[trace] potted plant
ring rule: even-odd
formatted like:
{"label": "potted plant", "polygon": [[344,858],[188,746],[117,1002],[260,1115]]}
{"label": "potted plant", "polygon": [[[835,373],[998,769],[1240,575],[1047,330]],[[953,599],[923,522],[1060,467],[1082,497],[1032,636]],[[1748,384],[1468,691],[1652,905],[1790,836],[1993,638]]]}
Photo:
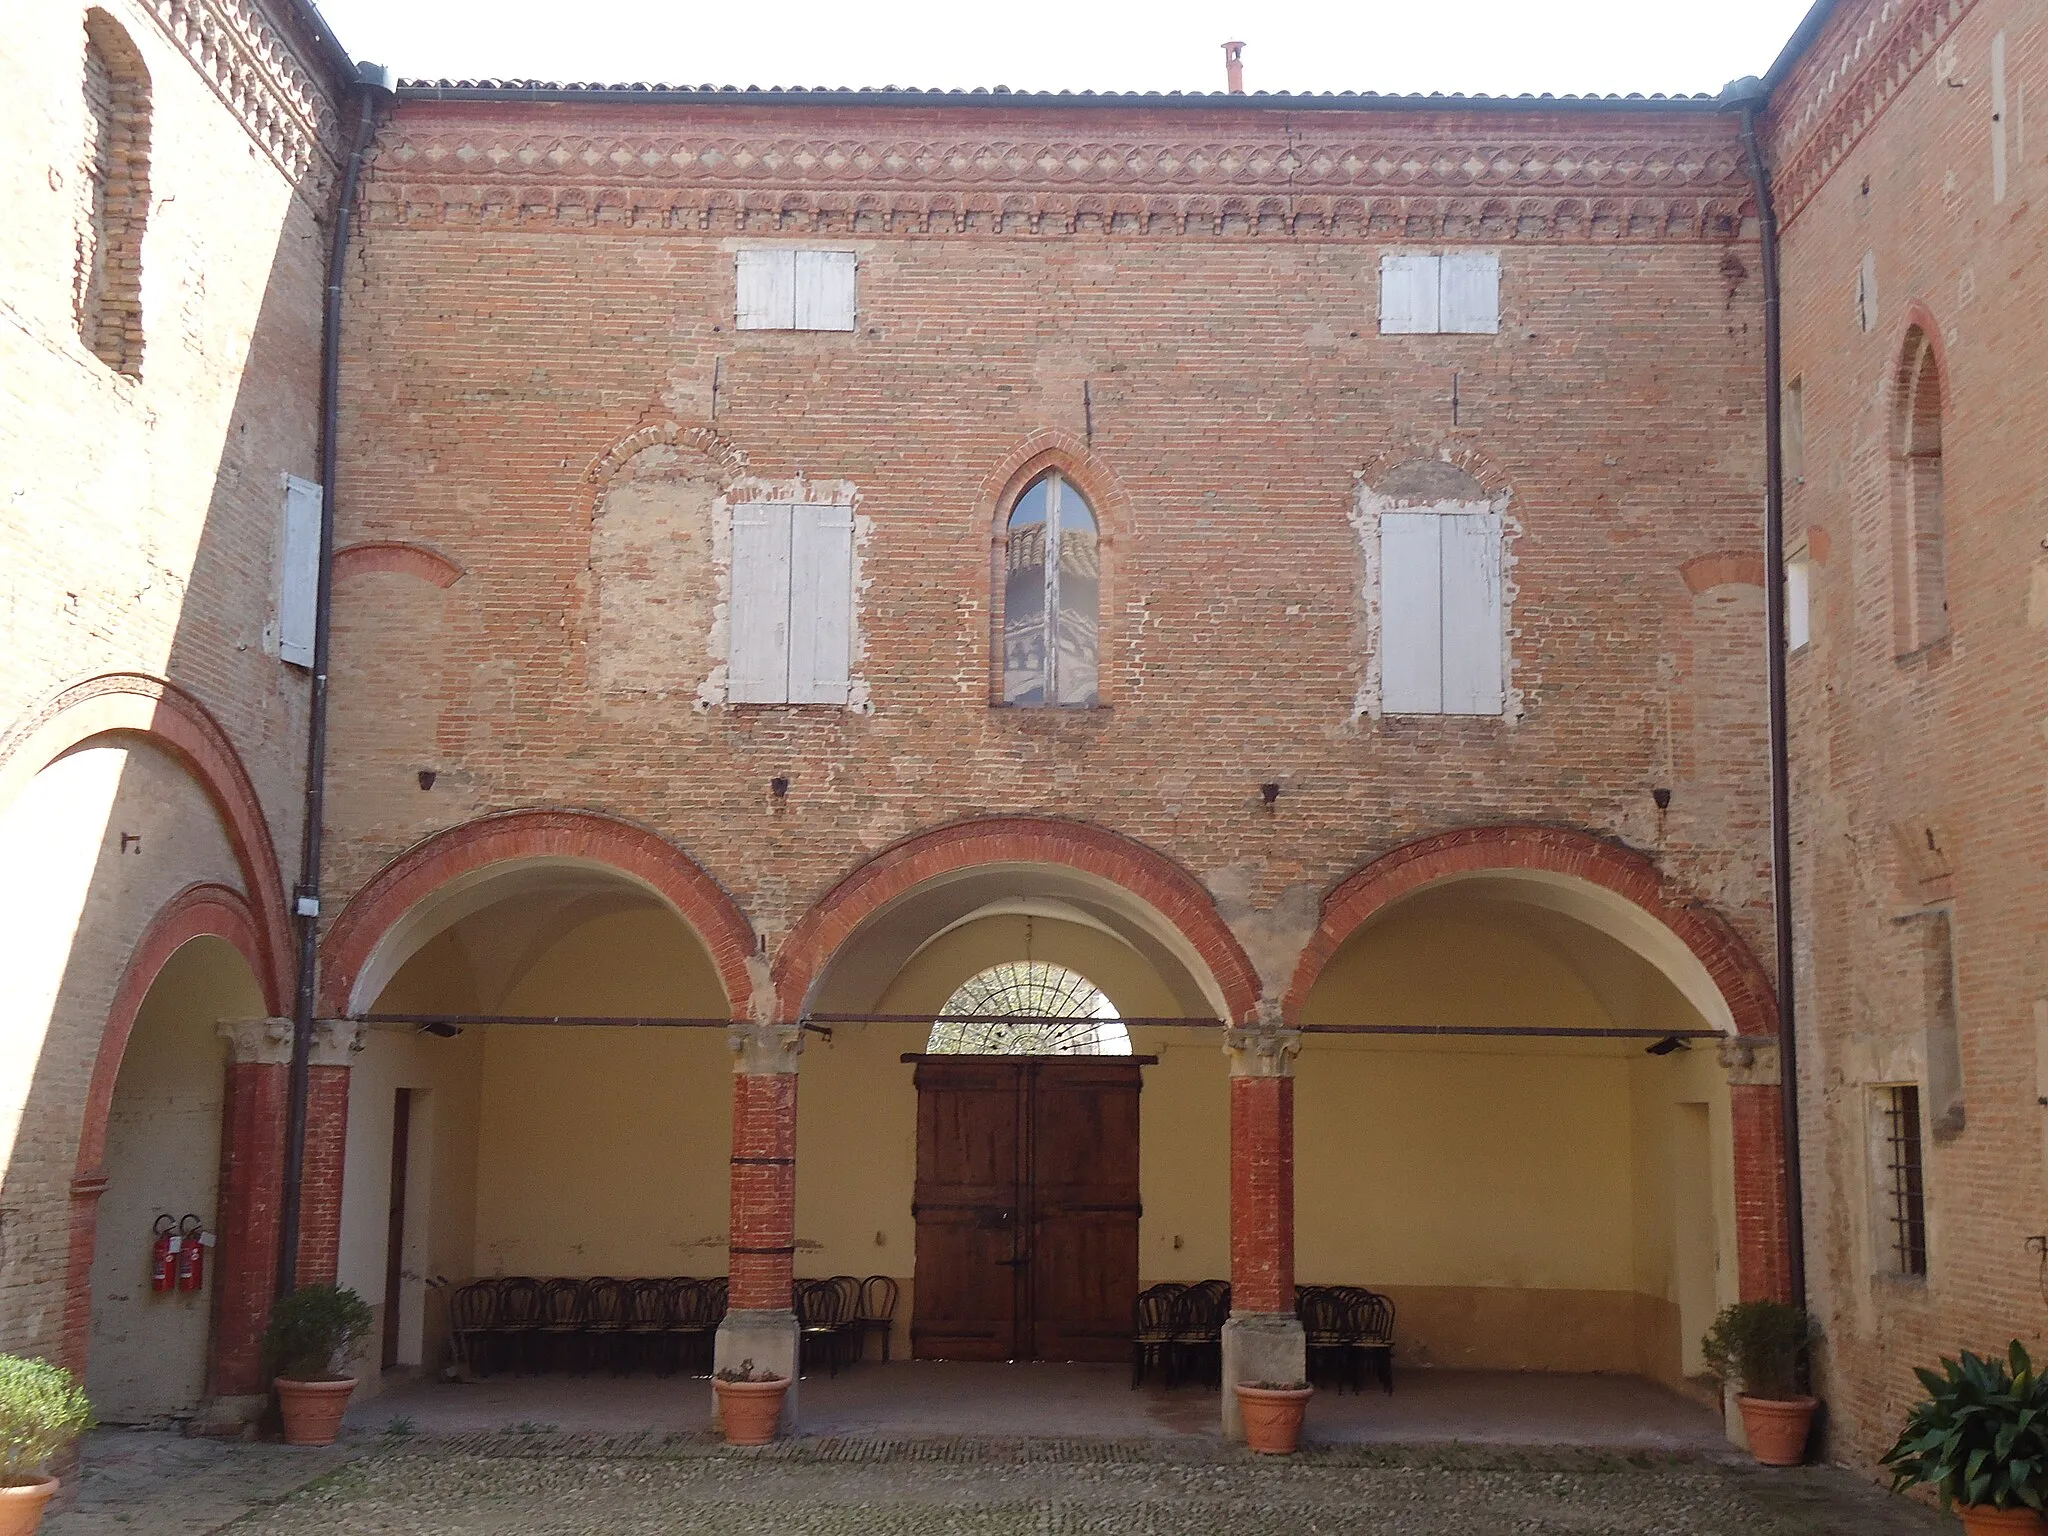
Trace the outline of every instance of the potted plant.
{"label": "potted plant", "polygon": [[66,1369],[37,1359],[0,1355],[0,1536],[28,1536],[37,1529],[60,1481],[41,1469],[92,1424],[91,1408],[85,1393]]}
{"label": "potted plant", "polygon": [[2036,1374],[2026,1349],[2014,1340],[2004,1362],[1963,1351],[1960,1360],[1942,1359],[1943,1372],[1915,1369],[1929,1397],[1910,1408],[1903,1432],[1880,1461],[1892,1471],[1894,1492],[1919,1484],[1935,1488],[1944,1509],[1957,1508],[1969,1536],[2039,1536],[2048,1529],[2043,1513],[2048,1487],[2048,1381]]}
{"label": "potted plant", "polygon": [[1712,1374],[1733,1385],[1752,1453],[1760,1463],[1772,1466],[1797,1466],[1803,1462],[1818,1400],[1801,1390],[1801,1374],[1816,1334],[1804,1311],[1783,1301],[1759,1300],[1734,1303],[1722,1310],[1701,1344]]}
{"label": "potted plant", "polygon": [[1239,1383],[1234,1388],[1248,1448],[1256,1453],[1286,1455],[1297,1450],[1307,1404],[1314,1390],[1306,1381],[1284,1382]]}
{"label": "potted plant", "polygon": [[356,1380],[342,1371],[374,1323],[371,1310],[354,1291],[334,1285],[308,1286],[278,1299],[273,1306],[263,1350],[274,1372],[287,1445],[329,1446],[336,1438]]}
{"label": "potted plant", "polygon": [[770,1443],[776,1435],[790,1379],[765,1369],[757,1369],[750,1358],[718,1371],[713,1380],[726,1442],[735,1445],[756,1445]]}

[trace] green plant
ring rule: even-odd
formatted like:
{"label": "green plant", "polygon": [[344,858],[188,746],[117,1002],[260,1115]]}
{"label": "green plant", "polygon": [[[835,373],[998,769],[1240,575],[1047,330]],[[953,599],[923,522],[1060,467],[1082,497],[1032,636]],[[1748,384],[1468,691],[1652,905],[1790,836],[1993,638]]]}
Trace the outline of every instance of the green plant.
{"label": "green plant", "polygon": [[400,1438],[413,1436],[416,1432],[415,1421],[408,1415],[395,1415],[387,1423],[384,1432],[387,1436]]}
{"label": "green plant", "polygon": [[69,1372],[46,1361],[0,1354],[0,1483],[18,1483],[30,1477],[48,1460],[93,1425],[92,1409],[83,1389]]}
{"label": "green plant", "polygon": [[2042,1511],[2048,1487],[2048,1379],[2037,1375],[2024,1345],[2014,1340],[2004,1361],[1962,1352],[1960,1360],[1942,1359],[1942,1373],[1916,1367],[1915,1373],[1930,1396],[1910,1409],[1903,1432],[1880,1461],[1893,1472],[1893,1492],[1919,1484],[1936,1488],[1944,1509],[1957,1505]]}
{"label": "green plant", "polygon": [[264,1340],[264,1354],[275,1374],[293,1380],[332,1379],[372,1328],[373,1316],[369,1307],[352,1289],[331,1285],[304,1287],[275,1301]]}
{"label": "green plant", "polygon": [[1701,1343],[1708,1369],[1721,1380],[1733,1383],[1744,1395],[1767,1400],[1793,1400],[1801,1397],[1801,1370],[1817,1334],[1803,1310],[1786,1302],[1762,1300],[1735,1303],[1723,1308]]}
{"label": "green plant", "polygon": [[723,1382],[761,1384],[782,1382],[787,1378],[764,1367],[757,1368],[752,1359],[743,1359],[739,1366],[728,1366],[716,1371],[716,1379]]}

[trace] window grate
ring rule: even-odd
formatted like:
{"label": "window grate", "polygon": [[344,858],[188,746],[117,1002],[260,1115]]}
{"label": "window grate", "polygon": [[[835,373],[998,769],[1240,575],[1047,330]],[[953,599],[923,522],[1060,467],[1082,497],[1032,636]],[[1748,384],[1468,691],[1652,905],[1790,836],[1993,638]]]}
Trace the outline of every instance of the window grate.
{"label": "window grate", "polygon": [[1919,1089],[1914,1086],[1900,1086],[1883,1090],[1885,1153],[1891,1210],[1892,1246],[1895,1273],[1908,1276],[1927,1275],[1927,1254]]}

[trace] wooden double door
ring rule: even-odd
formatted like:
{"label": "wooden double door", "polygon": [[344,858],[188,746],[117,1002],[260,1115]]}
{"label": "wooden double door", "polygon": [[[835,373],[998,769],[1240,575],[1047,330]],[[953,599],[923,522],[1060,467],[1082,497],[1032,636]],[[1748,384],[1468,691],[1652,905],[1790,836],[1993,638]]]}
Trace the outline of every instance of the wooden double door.
{"label": "wooden double door", "polygon": [[918,1156],[915,1204],[916,1244],[912,1342],[917,1359],[1117,1361],[1128,1358],[1138,1274],[1140,1068],[1152,1058],[915,1056],[918,1099]]}

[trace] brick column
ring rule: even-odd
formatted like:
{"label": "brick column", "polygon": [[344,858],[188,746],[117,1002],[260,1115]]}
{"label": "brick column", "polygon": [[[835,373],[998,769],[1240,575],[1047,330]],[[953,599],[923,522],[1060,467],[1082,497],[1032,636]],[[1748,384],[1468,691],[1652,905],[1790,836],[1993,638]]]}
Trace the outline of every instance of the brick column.
{"label": "brick column", "polygon": [[224,1020],[218,1030],[229,1046],[216,1216],[217,1245],[212,1255],[214,1326],[209,1389],[217,1410],[208,1416],[230,1419],[260,1412],[268,1397],[260,1346],[275,1288],[292,1024],[291,1019]]}
{"label": "brick column", "polygon": [[728,1036],[735,1058],[730,1188],[729,1307],[715,1340],[715,1368],[747,1362],[790,1377],[782,1423],[784,1433],[795,1427],[797,1402],[798,1323],[791,1303],[795,1233],[797,1067],[804,1036],[796,1025],[735,1025]]}
{"label": "brick column", "polygon": [[343,1187],[343,1171],[349,1107],[350,1067],[365,1043],[365,1026],[344,1020],[320,1020],[315,1023],[310,1062],[306,1153],[303,1171],[298,1277],[301,1286],[332,1284],[337,1280]]}
{"label": "brick column", "polygon": [[1232,1315],[1223,1329],[1223,1425],[1226,1439],[1243,1440],[1243,1429],[1232,1387],[1240,1382],[1305,1380],[1305,1339],[1294,1305],[1293,1070],[1302,1040],[1299,1033],[1267,1020],[1258,1027],[1228,1030],[1225,1045],[1230,1062],[1230,1119],[1231,1165],[1230,1212]]}

